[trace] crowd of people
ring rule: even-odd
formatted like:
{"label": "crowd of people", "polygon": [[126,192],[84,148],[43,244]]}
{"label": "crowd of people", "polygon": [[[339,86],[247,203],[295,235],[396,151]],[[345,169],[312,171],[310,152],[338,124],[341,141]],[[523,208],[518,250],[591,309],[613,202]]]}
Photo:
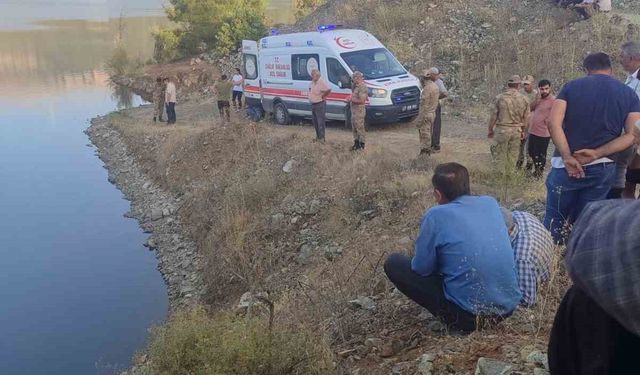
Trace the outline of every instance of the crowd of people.
{"label": "crowd of people", "polygon": [[[622,45],[619,61],[629,75],[625,83],[615,80],[610,56],[602,52],[589,54],[583,61],[585,76],[566,83],[556,96],[550,79],[535,81],[533,76],[511,76],[491,107],[488,135],[492,142],[490,150],[496,164],[506,163],[525,170],[534,179],[541,179],[546,171],[549,142],[555,145],[546,182],[547,195],[544,221],[527,212],[508,210],[491,197],[472,195],[469,171],[459,163],[446,163],[436,166],[431,180],[436,206],[427,210],[421,222],[414,255],[392,254],[385,260],[384,271],[396,288],[440,319],[452,330],[467,333],[507,318],[520,306],[531,306],[536,303],[540,284],[549,280],[554,257],[559,256],[559,245],[566,245],[566,268],[574,283],[565,295],[554,322],[549,345],[551,374],[619,374],[629,365],[640,348],[640,288],[636,282],[640,274],[640,201],[636,201],[636,186],[640,181],[640,120],[640,42],[629,42]],[[418,132],[421,157],[440,150],[441,112],[440,100],[448,95],[438,68],[430,68],[421,74],[422,90],[419,116],[415,121]],[[364,150],[366,140],[365,121],[368,90],[362,73],[356,70],[351,77],[352,91],[349,101],[354,142],[351,151]],[[332,90],[316,68],[312,73],[308,96],[318,143],[325,141],[326,101]],[[231,102],[236,110],[242,108],[242,75],[239,69],[230,81],[225,74],[213,85],[222,121],[229,121]],[[175,85],[168,79],[158,79],[157,103],[163,98],[169,124],[175,122]],[[162,120],[163,105],[158,104],[154,119]]]}

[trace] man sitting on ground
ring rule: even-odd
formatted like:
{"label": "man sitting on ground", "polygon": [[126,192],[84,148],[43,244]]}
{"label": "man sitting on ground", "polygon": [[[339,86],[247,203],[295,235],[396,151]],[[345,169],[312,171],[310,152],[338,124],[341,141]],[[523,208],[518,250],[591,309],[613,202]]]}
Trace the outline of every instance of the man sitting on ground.
{"label": "man sitting on ground", "polygon": [[522,304],[528,306],[535,305],[539,283],[549,280],[554,250],[554,244],[550,234],[536,217],[526,212],[518,211],[511,211],[502,207],[503,216],[510,235],[512,246],[515,254],[516,272],[519,288],[522,294]]}
{"label": "man sitting on ground", "polygon": [[464,332],[474,331],[477,327],[477,318],[481,317],[498,320],[510,316],[521,300],[516,278],[514,256],[498,203],[491,197],[470,195],[469,173],[465,167],[455,162],[437,165],[432,178],[433,190],[437,206],[430,208],[422,219],[420,233],[415,246],[415,256],[411,258],[401,254],[391,254],[384,264],[385,273],[393,284],[405,295],[427,309],[452,329]]}

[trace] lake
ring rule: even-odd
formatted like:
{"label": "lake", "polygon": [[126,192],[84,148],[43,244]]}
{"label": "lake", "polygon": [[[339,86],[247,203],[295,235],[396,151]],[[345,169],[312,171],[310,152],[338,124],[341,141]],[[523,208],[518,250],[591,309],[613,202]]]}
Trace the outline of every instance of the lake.
{"label": "lake", "polygon": [[[165,320],[168,305],[167,294],[154,254],[142,247],[147,237],[133,220],[122,217],[130,208],[122,193],[107,181],[107,173],[84,133],[89,119],[122,108],[142,104],[142,100],[123,89],[114,91],[102,66],[113,50],[116,38],[121,32],[128,55],[146,62],[153,54],[152,28],[166,23],[161,0],[0,0],[0,203],[0,375],[39,375],[114,374],[129,366],[132,355],[146,346],[149,327]],[[277,22],[293,21],[292,1],[274,1],[269,8],[269,15]],[[118,21],[123,14],[123,28]]]}

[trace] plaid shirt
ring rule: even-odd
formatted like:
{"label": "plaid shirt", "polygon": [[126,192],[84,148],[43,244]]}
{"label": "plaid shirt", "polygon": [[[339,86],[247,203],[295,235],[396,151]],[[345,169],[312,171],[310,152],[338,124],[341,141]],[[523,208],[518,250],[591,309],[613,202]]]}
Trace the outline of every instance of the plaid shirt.
{"label": "plaid shirt", "polygon": [[583,291],[625,328],[640,337],[640,201],[620,200],[607,200],[590,203],[580,216],[574,227],[568,244],[566,259],[567,269],[575,285]]}
{"label": "plaid shirt", "polygon": [[538,283],[549,279],[549,273],[553,256],[554,244],[551,236],[549,232],[535,216],[526,212],[517,211],[513,211],[513,218],[515,226],[515,230],[511,234],[511,242],[515,252],[516,270],[519,287],[523,297],[521,303],[524,305],[532,305],[536,302],[537,288]]}

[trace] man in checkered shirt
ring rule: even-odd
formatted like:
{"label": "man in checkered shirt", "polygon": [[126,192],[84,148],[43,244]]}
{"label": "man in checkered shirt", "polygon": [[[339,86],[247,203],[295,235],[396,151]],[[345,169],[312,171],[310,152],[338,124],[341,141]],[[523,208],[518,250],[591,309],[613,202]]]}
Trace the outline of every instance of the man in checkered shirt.
{"label": "man in checkered shirt", "polygon": [[511,211],[502,207],[504,219],[508,229],[515,255],[516,270],[518,285],[523,297],[521,304],[527,306],[533,305],[536,301],[538,284],[549,279],[550,269],[555,247],[550,233],[534,215],[520,211]]}

